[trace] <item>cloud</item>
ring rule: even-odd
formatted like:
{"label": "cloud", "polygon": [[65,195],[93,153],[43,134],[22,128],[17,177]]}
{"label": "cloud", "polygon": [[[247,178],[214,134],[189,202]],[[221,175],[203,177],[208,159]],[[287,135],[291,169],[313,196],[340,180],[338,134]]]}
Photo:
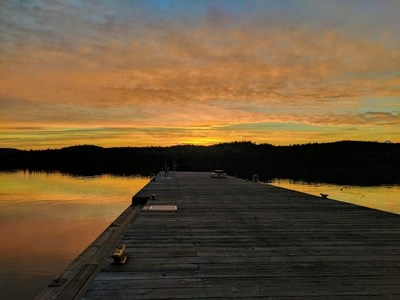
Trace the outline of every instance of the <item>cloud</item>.
{"label": "cloud", "polygon": [[[366,94],[393,96],[399,95],[395,74],[400,67],[400,56],[398,52],[385,49],[370,42],[354,42],[340,34],[327,32],[315,37],[312,32],[302,31],[288,32],[278,29],[272,33],[263,33],[247,35],[244,29],[236,28],[221,32],[203,32],[207,27],[187,34],[169,33],[165,40],[153,39],[150,31],[146,40],[134,41],[129,45],[109,47],[99,50],[88,45],[72,51],[52,51],[36,49],[24,49],[13,54],[18,57],[28,56],[29,60],[21,65],[3,65],[4,80],[1,87],[4,93],[15,95],[36,101],[69,103],[84,102],[93,105],[111,105],[123,103],[139,104],[144,101],[165,102],[232,100],[245,100],[251,102],[271,104],[284,102],[291,105],[322,106],[335,104],[337,100],[355,103]],[[201,41],[203,36],[209,37],[206,41]]]}
{"label": "cloud", "polygon": [[395,34],[399,20],[392,14],[399,2],[386,2],[378,7],[372,2],[364,2],[317,4],[310,2],[277,4],[273,1],[247,2],[237,1],[197,4],[196,9],[182,1],[171,2],[172,8],[158,6],[157,2],[135,1],[131,5],[105,1],[94,5],[81,1],[5,2],[1,4],[0,58],[1,124],[40,124],[56,126],[121,127],[207,127],[268,122],[289,122],[333,126],[373,124],[377,126],[398,126],[398,108],[392,106],[389,112],[386,101],[375,101],[373,106],[360,109],[367,99],[399,99],[400,41]]}

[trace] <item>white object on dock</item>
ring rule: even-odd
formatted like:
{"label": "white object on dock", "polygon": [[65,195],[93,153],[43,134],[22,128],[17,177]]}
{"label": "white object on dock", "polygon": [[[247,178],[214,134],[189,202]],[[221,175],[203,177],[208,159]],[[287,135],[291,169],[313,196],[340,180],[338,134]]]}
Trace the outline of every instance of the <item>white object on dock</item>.
{"label": "white object on dock", "polygon": [[175,205],[147,205],[143,207],[143,210],[148,211],[175,211],[177,210],[177,206]]}

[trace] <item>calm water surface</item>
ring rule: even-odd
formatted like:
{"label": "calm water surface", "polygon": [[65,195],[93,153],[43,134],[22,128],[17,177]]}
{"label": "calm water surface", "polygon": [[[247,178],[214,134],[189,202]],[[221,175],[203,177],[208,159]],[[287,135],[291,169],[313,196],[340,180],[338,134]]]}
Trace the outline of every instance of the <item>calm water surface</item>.
{"label": "calm water surface", "polygon": [[[148,178],[134,177],[117,177],[106,175],[91,177],[73,177],[57,173],[30,173],[29,172],[0,173],[0,299],[31,299],[56,276],[60,274],[76,256],[80,253],[121,213],[130,205],[132,195],[149,182]],[[314,184],[284,180],[274,180],[271,184],[316,195],[323,193],[329,194],[330,198],[400,214],[400,185],[367,187],[343,186],[324,184]]]}
{"label": "calm water surface", "polygon": [[314,183],[309,183],[296,181],[292,181],[287,179],[276,179],[270,182],[273,185],[290,189],[314,195],[320,196],[320,193],[329,194],[328,198],[372,208],[393,213],[400,214],[400,185],[361,186],[351,186],[330,184]]}
{"label": "calm water surface", "polygon": [[141,177],[117,177],[106,175],[91,177],[73,177],[57,173],[31,173],[21,171],[10,173],[0,172],[0,299],[31,299],[54,278],[67,267],[70,262],[80,253],[119,215],[130,205],[132,196],[146,185],[150,179]]}

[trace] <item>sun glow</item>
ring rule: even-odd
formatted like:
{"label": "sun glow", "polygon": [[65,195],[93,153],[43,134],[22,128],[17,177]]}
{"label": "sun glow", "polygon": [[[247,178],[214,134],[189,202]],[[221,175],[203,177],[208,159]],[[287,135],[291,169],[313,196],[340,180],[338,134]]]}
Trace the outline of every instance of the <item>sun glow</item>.
{"label": "sun glow", "polygon": [[[352,5],[340,2],[311,4],[305,0],[303,10],[291,3],[278,5],[273,1],[230,1],[217,4],[218,8],[205,1],[197,4],[191,2],[182,8],[181,1],[171,1],[171,8],[160,14],[158,2],[100,3],[95,6],[82,1],[61,5],[57,3],[24,3],[4,1],[0,4],[6,27],[0,37],[0,91],[0,147],[35,148],[54,148],[74,144],[90,143],[102,146],[121,146],[166,145],[186,143],[205,144],[239,140],[251,140],[258,143],[288,144],[349,139],[399,142],[400,120],[400,94],[398,74],[400,63],[398,30],[400,26],[397,12],[400,8],[397,2],[386,2],[378,7],[366,5],[364,1],[355,1]],[[352,14],[351,22],[345,21],[341,10]],[[185,14],[175,14],[184,8]]]}

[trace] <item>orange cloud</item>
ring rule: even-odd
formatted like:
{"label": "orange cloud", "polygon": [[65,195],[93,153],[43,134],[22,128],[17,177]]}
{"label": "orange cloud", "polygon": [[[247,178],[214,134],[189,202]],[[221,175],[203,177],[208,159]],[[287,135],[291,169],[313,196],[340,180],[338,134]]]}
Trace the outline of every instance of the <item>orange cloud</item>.
{"label": "orange cloud", "polygon": [[[237,20],[228,14],[211,8],[204,18],[191,23],[180,20],[160,20],[132,25],[123,22],[111,13],[105,15],[95,7],[93,19],[86,19],[79,14],[79,4],[62,4],[58,11],[54,7],[44,14],[44,19],[57,26],[47,33],[38,24],[33,38],[21,39],[18,45],[3,47],[0,62],[0,124],[38,125],[61,127],[130,127],[135,128],[217,126],[263,122],[289,122],[326,125],[367,124],[398,126],[398,107],[390,113],[384,105],[359,109],[365,99],[385,97],[400,97],[400,84],[398,74],[400,67],[400,53],[393,44],[364,35],[355,38],[354,33],[337,28],[321,28],[285,25],[281,22],[274,23],[262,12]],[[27,34],[21,26],[13,30],[22,36]],[[64,27],[65,36],[56,37],[56,33]],[[366,111],[372,111],[368,116],[362,114]],[[209,135],[208,140],[217,140]]]}

